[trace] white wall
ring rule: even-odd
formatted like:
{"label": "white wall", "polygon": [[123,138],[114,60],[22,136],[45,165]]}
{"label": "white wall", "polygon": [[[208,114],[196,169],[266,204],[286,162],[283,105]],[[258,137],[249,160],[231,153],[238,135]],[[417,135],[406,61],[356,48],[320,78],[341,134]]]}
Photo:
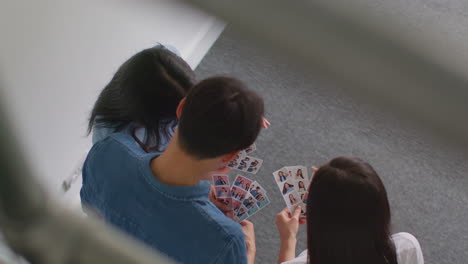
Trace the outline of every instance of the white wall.
{"label": "white wall", "polygon": [[224,25],[212,17],[172,0],[78,0],[16,0],[2,2],[0,9],[0,74],[3,85],[1,89],[2,103],[6,103],[13,120],[32,167],[51,192],[56,193],[60,188],[61,181],[71,173],[90,146],[90,138],[85,137],[87,117],[99,92],[109,80],[120,64],[137,51],[154,45],[158,42],[175,45],[191,66],[195,67],[222,31]]}

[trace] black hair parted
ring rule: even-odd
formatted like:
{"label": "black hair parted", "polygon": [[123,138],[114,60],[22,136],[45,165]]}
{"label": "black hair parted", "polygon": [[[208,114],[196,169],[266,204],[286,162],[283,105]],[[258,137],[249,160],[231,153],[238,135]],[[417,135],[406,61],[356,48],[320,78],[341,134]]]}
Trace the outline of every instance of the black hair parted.
{"label": "black hair parted", "polygon": [[324,165],[315,173],[309,188],[309,194],[307,200],[307,231],[309,263],[320,264],[333,264],[337,263],[344,264],[358,263],[367,264],[397,264],[396,250],[390,235],[390,208],[385,188],[378,174],[367,162],[355,157],[337,157]]}
{"label": "black hair parted", "polygon": [[249,147],[256,139],[261,129],[264,112],[264,104],[262,99],[258,94],[251,90],[242,82],[234,78],[223,76],[219,76],[206,79],[195,85],[187,96],[179,124],[179,135],[181,144],[186,151],[199,159],[212,158],[216,157]]}
{"label": "black hair parted", "polygon": [[[103,89],[98,98],[91,113],[88,125],[88,134],[96,126],[110,128],[120,131],[130,125],[131,132],[134,138],[145,151],[159,151],[161,135],[167,137],[174,127],[168,127],[172,120],[176,120],[176,110],[179,103],[195,83],[195,74],[188,64],[181,58],[162,46],[162,44],[152,48],[146,49],[136,54],[126,61],[117,71],[108,85]],[[146,133],[143,142],[135,136],[136,128],[144,128]]]}

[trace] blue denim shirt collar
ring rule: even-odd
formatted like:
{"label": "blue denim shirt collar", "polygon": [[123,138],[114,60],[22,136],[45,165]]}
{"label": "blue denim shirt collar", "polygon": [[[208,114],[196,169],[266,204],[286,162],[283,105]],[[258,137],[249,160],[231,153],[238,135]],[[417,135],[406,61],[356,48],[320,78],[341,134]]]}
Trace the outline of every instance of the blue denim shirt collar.
{"label": "blue denim shirt collar", "polygon": [[154,175],[151,170],[150,165],[151,160],[155,158],[161,154],[159,153],[151,153],[146,155],[141,160],[140,169],[143,176],[150,186],[151,186],[157,191],[170,198],[178,200],[209,200],[210,182],[205,180],[201,181],[196,185],[192,186],[174,186],[166,184],[158,180]]}

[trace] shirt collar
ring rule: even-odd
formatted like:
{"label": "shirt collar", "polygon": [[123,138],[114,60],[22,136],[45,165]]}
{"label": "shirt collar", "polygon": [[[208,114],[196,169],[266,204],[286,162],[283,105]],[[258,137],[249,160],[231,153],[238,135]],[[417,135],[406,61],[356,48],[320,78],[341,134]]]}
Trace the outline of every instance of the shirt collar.
{"label": "shirt collar", "polygon": [[207,200],[209,199],[208,195],[210,190],[210,182],[206,180],[200,181],[197,185],[191,186],[175,186],[166,184],[158,180],[153,174],[151,170],[150,165],[151,160],[160,155],[162,153],[150,153],[141,160],[140,169],[146,181],[157,191],[170,198],[180,200]]}

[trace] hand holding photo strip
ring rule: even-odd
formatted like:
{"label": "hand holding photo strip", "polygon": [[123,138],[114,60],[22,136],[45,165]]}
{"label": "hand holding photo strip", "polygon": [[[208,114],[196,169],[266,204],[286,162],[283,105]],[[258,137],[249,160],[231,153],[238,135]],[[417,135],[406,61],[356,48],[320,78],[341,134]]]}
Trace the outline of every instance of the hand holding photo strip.
{"label": "hand holding photo strip", "polygon": [[[230,202],[234,212],[234,221],[241,222],[262,209],[270,203],[269,199],[264,188],[259,183],[241,175],[237,175],[230,190]],[[233,160],[228,163],[227,167],[237,170],[254,174],[258,172],[263,163],[264,160],[246,155],[253,152],[257,149],[255,142],[251,146],[239,152]],[[222,184],[225,182],[229,183],[227,176],[225,175],[216,175],[219,177],[212,177],[214,183]],[[218,176],[226,176],[226,177],[220,177]]]}
{"label": "hand holding photo strip", "polygon": [[[286,203],[287,208],[292,212],[299,204],[301,207],[301,220],[305,221],[306,213],[306,206],[308,194],[308,188],[311,180],[309,180],[309,172],[307,167],[303,166],[286,166],[274,172],[273,173],[274,178],[283,197]],[[312,178],[313,176],[313,170],[312,172]]]}
{"label": "hand holding photo strip", "polygon": [[301,221],[306,221],[307,217],[306,210],[306,204],[302,203],[300,203],[297,205],[293,208],[292,207],[293,211],[296,207],[297,206],[301,206],[300,222]]}
{"label": "hand holding photo strip", "polygon": [[[287,201],[285,196],[285,200],[288,208],[290,211],[290,212],[294,212],[297,206],[301,206],[301,211],[300,220],[303,221],[301,222],[306,221],[306,210],[307,208],[305,203],[304,203],[299,199],[298,198],[297,193],[292,193],[286,198],[288,199]],[[289,196],[291,195],[295,196],[292,198]],[[291,206],[291,203],[295,203],[293,204]],[[297,200],[294,200],[295,199]]]}
{"label": "hand holding photo strip", "polygon": [[234,218],[235,221],[239,222],[244,220],[256,213],[268,205],[270,202],[265,190],[258,182],[241,175],[237,175],[235,179],[231,190],[232,200],[232,204],[235,217]]}

